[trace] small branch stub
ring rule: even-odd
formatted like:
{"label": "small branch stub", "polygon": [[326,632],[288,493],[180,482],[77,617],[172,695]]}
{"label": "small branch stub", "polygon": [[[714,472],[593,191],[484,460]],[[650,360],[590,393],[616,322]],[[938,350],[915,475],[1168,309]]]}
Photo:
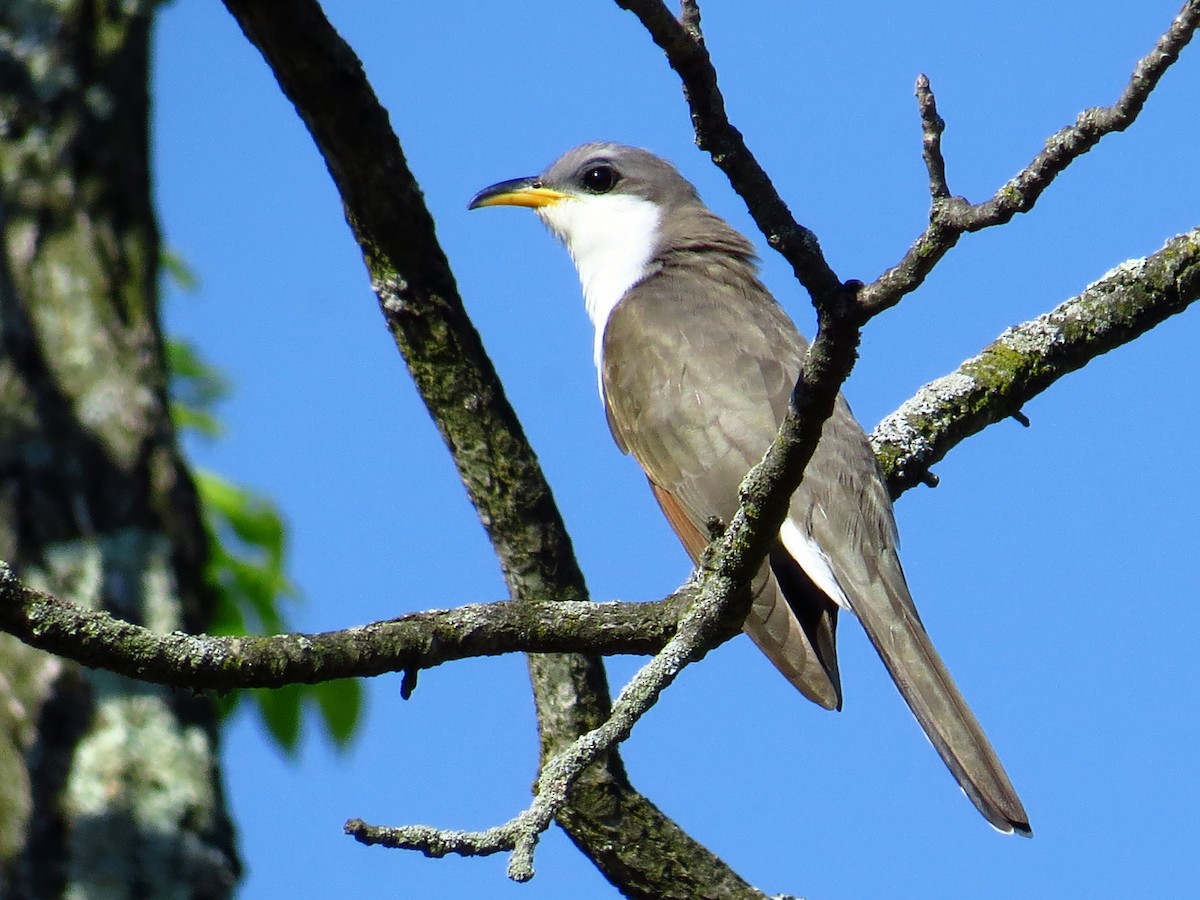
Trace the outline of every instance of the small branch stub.
{"label": "small branch stub", "polygon": [[928,172],[930,193],[934,203],[950,196],[945,170],[945,163],[941,148],[941,138],[945,128],[945,122],[938,113],[935,98],[928,78],[924,73],[917,77],[916,94],[922,127],[923,145],[922,155]]}

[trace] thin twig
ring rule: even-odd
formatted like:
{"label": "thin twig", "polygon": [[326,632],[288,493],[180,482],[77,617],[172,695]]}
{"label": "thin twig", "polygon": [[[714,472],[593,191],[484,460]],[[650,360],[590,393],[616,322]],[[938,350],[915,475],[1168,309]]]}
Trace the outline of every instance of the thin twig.
{"label": "thin twig", "polygon": [[922,127],[923,143],[922,155],[928,172],[931,197],[934,203],[950,196],[945,170],[945,163],[941,149],[941,138],[945,128],[945,122],[938,113],[935,98],[928,77],[922,73],[916,80],[916,94]]}
{"label": "thin twig", "polygon": [[422,825],[391,827],[370,825],[357,818],[347,822],[344,829],[362,843],[415,850],[434,857],[452,853],[471,857],[511,850],[508,874],[515,881],[526,881],[533,877],[533,851],[542,835],[566,805],[573,784],[589,766],[623,742],[643,716],[686,666],[698,660],[729,630],[719,623],[742,619],[746,609],[735,609],[736,601],[748,602],[748,596],[738,586],[744,583],[740,574],[728,572],[728,566],[719,566],[702,576],[700,595],[679,621],[679,629],[663,649],[636,673],[614,702],[611,716],[598,727],[577,739],[567,750],[554,756],[544,765],[538,777],[531,805],[505,824],[477,832],[437,829]]}
{"label": "thin twig", "polygon": [[[1083,110],[1074,123],[1051,136],[1040,153],[988,200],[974,205],[962,198],[935,197],[928,226],[899,263],[861,290],[857,299],[866,318],[896,304],[904,296],[917,288],[962,235],[1009,222],[1016,214],[1029,211],[1058,174],[1109,134],[1125,130],[1134,122],[1158,82],[1191,39],[1200,22],[1200,0],[1188,0],[1150,52],[1139,61],[1119,99],[1110,107]],[[926,109],[921,105],[921,116],[928,143]],[[919,104],[922,89],[918,81]]]}

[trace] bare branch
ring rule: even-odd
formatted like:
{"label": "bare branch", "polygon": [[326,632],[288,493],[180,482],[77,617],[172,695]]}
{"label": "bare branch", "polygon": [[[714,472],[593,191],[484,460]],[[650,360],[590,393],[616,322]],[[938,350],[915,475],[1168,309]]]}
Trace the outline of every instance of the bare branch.
{"label": "bare branch", "polygon": [[34,646],[80,663],[142,680],[197,690],[271,687],[430,668],[452,660],[517,652],[545,653],[584,650],[595,653],[652,653],[660,650],[675,632],[681,594],[657,602],[592,604],[586,602],[473,604],[448,610],[432,610],[334,632],[263,637],[219,637],[181,633],[159,634],[101,612],[85,609],[23,585],[4,562],[0,562],[0,629]]}
{"label": "bare branch", "polygon": [[1023,404],[1063,376],[1078,369],[1096,357],[1133,340],[1200,298],[1200,227],[1168,241],[1163,248],[1151,256],[1122,263],[1076,296],[1036,319],[1008,329],[979,354],[963,363],[956,371],[929,384],[877,426],[871,438],[895,497],[922,480],[926,472],[958,443],[991,424],[1018,413]]}
{"label": "bare branch", "polygon": [[507,823],[481,832],[446,831],[425,826],[382,827],[369,825],[358,819],[347,822],[344,830],[363,843],[417,850],[427,855],[483,855],[510,850],[509,876],[519,882],[533,878],[533,853],[539,839],[567,804],[572,787],[590,765],[609,753],[630,735],[634,726],[686,666],[700,659],[745,616],[750,595],[738,586],[746,581],[721,575],[715,569],[706,575],[699,597],[680,620],[678,631],[655,657],[637,672],[616,700],[609,718],[545,763],[536,784],[532,804]]}
{"label": "bare branch", "polygon": [[923,74],[918,77],[916,84],[916,93],[922,126],[923,142],[923,156],[929,176],[931,197],[934,202],[949,197],[950,193],[946,180],[945,163],[941,149],[941,137],[945,128],[945,123],[938,113],[935,99],[928,77]]}
{"label": "bare branch", "polygon": [[[944,183],[944,172],[938,180],[931,171],[934,198],[928,227],[897,264],[859,292],[858,302],[867,318],[896,304],[901,298],[918,287],[963,234],[1006,223],[1017,214],[1029,211],[1058,174],[1110,133],[1123,131],[1135,121],[1152,90],[1192,37],[1200,21],[1200,0],[1188,0],[1151,52],[1140,60],[1119,99],[1111,107],[1086,109],[1078,115],[1075,123],[1050,136],[1041,152],[989,200],[972,205],[966,199],[939,192]],[[936,115],[926,78],[921,77],[917,91],[923,127],[927,167],[929,163],[929,115]]]}

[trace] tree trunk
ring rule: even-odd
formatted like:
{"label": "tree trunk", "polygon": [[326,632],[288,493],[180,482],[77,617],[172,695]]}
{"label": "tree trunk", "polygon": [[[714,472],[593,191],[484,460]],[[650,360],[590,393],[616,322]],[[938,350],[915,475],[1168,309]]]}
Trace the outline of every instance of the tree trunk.
{"label": "tree trunk", "polygon": [[[157,308],[159,240],[150,198],[148,66],[153,2],[15,0],[0,7],[0,491],[0,554],[26,582],[161,631],[203,628],[211,605],[202,580],[207,546],[195,491],[176,444],[168,409],[163,344]],[[0,897],[229,897],[240,870],[220,787],[214,712],[207,700],[80,668],[1,636],[0,641]]]}

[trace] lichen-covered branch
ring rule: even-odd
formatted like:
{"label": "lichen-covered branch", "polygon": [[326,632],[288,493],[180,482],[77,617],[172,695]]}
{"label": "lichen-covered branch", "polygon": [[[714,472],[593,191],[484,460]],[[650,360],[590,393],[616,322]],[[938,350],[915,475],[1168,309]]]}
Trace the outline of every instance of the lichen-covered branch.
{"label": "lichen-covered branch", "polygon": [[521,882],[533,877],[533,852],[540,837],[568,804],[571,789],[589,766],[610,752],[630,735],[635,725],[686,666],[702,658],[722,638],[731,635],[745,615],[749,594],[739,587],[747,582],[739,571],[731,575],[720,571],[720,564],[703,575],[698,596],[680,620],[678,630],[657,655],[637,672],[614,702],[611,715],[598,727],[583,735],[545,763],[537,781],[532,804],[507,823],[479,832],[447,831],[419,825],[395,827],[369,825],[357,819],[346,822],[345,830],[363,843],[418,850],[428,855],[483,855],[510,850],[509,877]]}
{"label": "lichen-covered branch", "polygon": [[414,672],[458,659],[518,652],[546,653],[581,650],[598,654],[658,652],[675,632],[680,596],[644,603],[512,603],[506,601],[415,613],[391,620],[331,632],[260,637],[222,637],[176,632],[160,634],[100,611],[89,610],[23,584],[6,564],[0,561],[0,629],[34,646],[80,663],[146,681],[193,689],[225,690],[318,682],[347,677],[368,677],[397,671]]}
{"label": "lichen-covered branch", "polygon": [[[1018,213],[1028,212],[1055,178],[1072,163],[1095,146],[1106,135],[1127,129],[1136,119],[1152,91],[1200,26],[1200,0],[1188,0],[1153,48],[1137,65],[1120,97],[1112,106],[1086,109],[1077,115],[1076,122],[1048,138],[1042,151],[1031,162],[984,202],[972,204],[964,198],[950,196],[940,149],[941,124],[928,79],[921,75],[917,84],[918,107],[922,118],[926,161],[930,169],[933,199],[929,225],[898,263],[860,291],[857,302],[869,316],[890,307],[919,286],[963,234],[1006,223]],[[937,141],[931,144],[931,124],[936,120]]]}
{"label": "lichen-covered branch", "polygon": [[963,363],[955,372],[931,382],[876,427],[871,438],[895,497],[922,480],[923,474],[962,440],[1019,411],[1022,405],[1061,377],[1080,368],[1094,358],[1136,338],[1200,298],[1200,231],[1200,227],[1174,238],[1154,255],[1122,263],[1076,296],[1034,320],[1009,328],[982,352]]}

